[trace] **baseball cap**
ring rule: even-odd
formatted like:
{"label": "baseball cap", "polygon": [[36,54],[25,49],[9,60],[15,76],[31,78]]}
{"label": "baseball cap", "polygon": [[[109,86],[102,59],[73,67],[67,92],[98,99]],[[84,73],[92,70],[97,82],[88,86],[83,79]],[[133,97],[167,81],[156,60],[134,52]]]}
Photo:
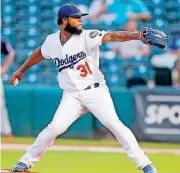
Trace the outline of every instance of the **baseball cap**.
{"label": "baseball cap", "polygon": [[58,11],[58,18],[68,17],[75,16],[84,16],[89,14],[87,13],[82,13],[78,7],[76,7],[78,6],[72,3],[68,3],[63,5],[62,5]]}

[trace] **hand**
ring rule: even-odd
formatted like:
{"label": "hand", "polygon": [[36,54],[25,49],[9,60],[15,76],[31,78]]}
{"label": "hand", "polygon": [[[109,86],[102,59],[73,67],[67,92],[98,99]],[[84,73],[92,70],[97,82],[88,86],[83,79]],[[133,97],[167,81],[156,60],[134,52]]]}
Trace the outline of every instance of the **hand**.
{"label": "hand", "polygon": [[14,85],[15,80],[18,79],[19,81],[23,78],[24,74],[22,71],[18,70],[17,71],[13,73],[9,80],[9,84],[12,85]]}
{"label": "hand", "polygon": [[[144,41],[144,39],[148,33],[145,31],[140,29],[139,31],[139,35],[138,39],[142,41]],[[148,44],[148,42],[145,43]]]}
{"label": "hand", "polygon": [[163,32],[157,29],[149,27],[141,27],[139,33],[140,36],[143,36],[143,38],[141,39],[143,43],[148,44],[150,44],[158,47],[162,49],[164,49],[167,45],[167,35]]}

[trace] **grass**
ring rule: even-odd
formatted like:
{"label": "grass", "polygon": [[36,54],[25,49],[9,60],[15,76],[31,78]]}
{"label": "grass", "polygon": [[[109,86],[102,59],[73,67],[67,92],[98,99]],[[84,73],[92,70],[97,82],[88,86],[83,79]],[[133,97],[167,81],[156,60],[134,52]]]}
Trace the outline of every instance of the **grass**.
{"label": "grass", "polygon": [[[30,170],[40,173],[136,173],[140,172],[136,168],[133,162],[130,161],[128,157],[124,154],[114,153],[99,153],[93,152],[59,151],[48,151],[41,159],[41,161],[36,163],[36,165]],[[152,154],[148,155],[155,165],[159,171],[159,173],[180,173],[179,165],[180,163],[180,155],[170,154],[160,153],[162,154]],[[1,162],[3,169],[11,168],[19,159],[24,153],[23,151],[2,151],[2,158]]]}
{"label": "grass", "polygon": [[[125,154],[115,153],[104,153],[77,151],[48,151],[41,159],[31,170],[40,173],[136,173],[141,172],[136,169],[134,164]],[[155,165],[159,171],[159,173],[180,173],[180,167],[179,169],[180,159],[180,155],[173,154],[167,153],[158,153],[156,154],[150,154],[148,155]],[[115,141],[101,141],[93,140],[71,139],[57,139],[54,144],[60,145],[58,144],[65,145],[74,145],[103,146],[119,146],[119,143]],[[24,153],[24,151],[15,151],[7,150],[5,151],[1,151],[1,164],[3,169],[10,169],[14,164],[18,162],[20,158]],[[144,142],[139,144],[143,147],[150,148],[180,148],[180,144],[160,143],[150,143]],[[9,139],[2,138],[0,142],[13,143],[24,143],[31,144],[36,138],[29,138],[17,137],[19,138]]]}
{"label": "grass", "polygon": [[[71,139],[64,139],[60,138],[62,139],[57,138],[54,144],[61,145],[82,145],[99,146],[119,146],[119,143],[116,141],[103,141],[95,140]],[[148,142],[141,142],[140,145],[141,147],[152,148],[180,148],[180,144],[170,143],[166,143]],[[31,138],[17,137],[13,139],[9,139],[3,138],[1,140],[2,142],[11,143],[25,143],[30,144],[34,142],[35,138],[29,137]]]}

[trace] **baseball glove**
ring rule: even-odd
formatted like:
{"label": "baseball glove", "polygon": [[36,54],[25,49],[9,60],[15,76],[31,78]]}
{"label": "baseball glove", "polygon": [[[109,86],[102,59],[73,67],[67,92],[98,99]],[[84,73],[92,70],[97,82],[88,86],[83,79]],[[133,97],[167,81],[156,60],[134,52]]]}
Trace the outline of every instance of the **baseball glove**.
{"label": "baseball glove", "polygon": [[146,44],[150,44],[158,47],[162,49],[164,49],[166,47],[167,41],[167,35],[163,32],[154,28],[148,27],[141,27],[140,29],[140,33],[142,37],[142,42]]}

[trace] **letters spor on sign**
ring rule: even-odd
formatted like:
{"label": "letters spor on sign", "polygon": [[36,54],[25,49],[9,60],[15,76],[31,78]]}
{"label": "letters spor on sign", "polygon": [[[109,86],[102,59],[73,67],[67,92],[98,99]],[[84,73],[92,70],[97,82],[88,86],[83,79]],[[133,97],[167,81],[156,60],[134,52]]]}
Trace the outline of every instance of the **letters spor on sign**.
{"label": "letters spor on sign", "polygon": [[148,105],[148,106],[146,111],[147,115],[145,118],[145,123],[149,124],[153,124],[157,123],[158,124],[162,124],[165,119],[166,121],[166,119],[173,125],[180,125],[180,105],[173,105],[171,106],[163,104],[158,105],[156,104],[152,104]]}

